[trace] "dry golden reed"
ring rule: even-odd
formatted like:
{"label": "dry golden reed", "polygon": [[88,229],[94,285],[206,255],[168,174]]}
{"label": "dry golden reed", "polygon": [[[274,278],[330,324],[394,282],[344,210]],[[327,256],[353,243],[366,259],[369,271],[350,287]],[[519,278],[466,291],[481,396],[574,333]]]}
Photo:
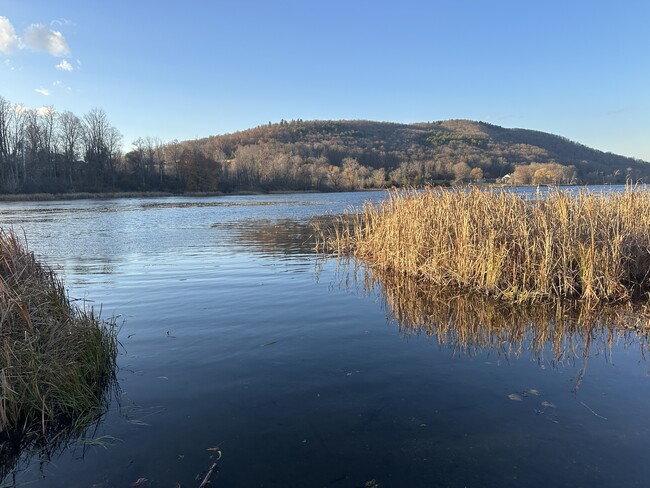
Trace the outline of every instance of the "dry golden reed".
{"label": "dry golden reed", "polygon": [[377,205],[367,201],[360,211],[346,214],[335,227],[320,231],[320,247],[343,255],[353,255],[380,269],[410,276],[441,288],[484,295],[515,303],[532,303],[560,298],[589,302],[623,302],[647,297],[650,269],[650,190],[629,188],[624,192],[595,194],[583,189],[576,193],[556,189],[530,200],[516,193],[494,189],[447,190],[430,188],[423,191],[392,192],[389,198]]}

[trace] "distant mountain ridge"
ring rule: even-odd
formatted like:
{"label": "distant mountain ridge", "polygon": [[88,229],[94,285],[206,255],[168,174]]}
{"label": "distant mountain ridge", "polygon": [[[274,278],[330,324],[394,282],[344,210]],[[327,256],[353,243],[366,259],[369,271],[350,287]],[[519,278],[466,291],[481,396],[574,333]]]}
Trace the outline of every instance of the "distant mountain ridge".
{"label": "distant mountain ridge", "polygon": [[45,111],[29,110],[0,96],[0,194],[154,192],[204,192],[338,191],[399,186],[490,184],[529,185],[650,183],[650,163],[593,149],[560,136],[526,129],[510,129],[483,122],[452,120],[411,124],[360,120],[281,121],[238,132],[192,140],[164,142],[158,138],[149,136],[136,139],[124,153],[120,130],[111,126],[104,111],[96,107],[81,117],[69,112],[57,112],[52,106]]}
{"label": "distant mountain ridge", "polygon": [[465,120],[452,120],[411,124],[358,120],[324,121],[283,120],[279,123],[265,125],[231,134],[219,135],[193,141],[211,154],[216,151],[224,161],[235,161],[244,148],[273,148],[269,155],[275,157],[280,153],[306,161],[324,159],[328,165],[342,168],[355,162],[369,170],[385,169],[387,183],[396,184],[476,180],[501,181],[504,177],[511,182],[520,184],[559,183],[595,184],[600,183],[624,183],[628,180],[643,181],[650,179],[650,164],[641,160],[596,150],[558,135],[528,129],[506,128],[488,123]]}

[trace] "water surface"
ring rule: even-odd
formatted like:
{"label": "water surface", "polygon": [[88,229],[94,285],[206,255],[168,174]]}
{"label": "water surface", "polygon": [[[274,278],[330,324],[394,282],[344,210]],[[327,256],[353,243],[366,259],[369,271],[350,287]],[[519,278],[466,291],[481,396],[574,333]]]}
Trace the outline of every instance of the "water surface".
{"label": "water surface", "polygon": [[104,200],[0,204],[0,223],[25,233],[31,249],[62,274],[72,296],[101,306],[104,318],[115,314],[122,323],[119,365],[121,403],[114,402],[95,436],[106,436],[107,445],[72,448],[43,467],[34,462],[16,476],[18,486],[53,487],[126,487],[145,477],[150,487],[198,486],[218,446],[223,454],[212,487],[390,487],[647,486],[650,469],[643,461],[650,442],[650,398],[646,339],[632,332],[620,333],[604,323],[584,334],[567,328],[562,339],[574,345],[558,355],[551,342],[540,351],[526,317],[508,316],[524,332],[518,337],[493,335],[483,342],[470,333],[485,318],[466,313],[467,328],[453,326],[462,317],[457,309],[446,315],[428,309],[429,326],[420,325],[406,306],[415,292],[399,293],[380,281],[368,282],[361,263],[346,269],[313,254],[310,218],[336,214],[367,199],[380,200],[382,192],[365,193]]}

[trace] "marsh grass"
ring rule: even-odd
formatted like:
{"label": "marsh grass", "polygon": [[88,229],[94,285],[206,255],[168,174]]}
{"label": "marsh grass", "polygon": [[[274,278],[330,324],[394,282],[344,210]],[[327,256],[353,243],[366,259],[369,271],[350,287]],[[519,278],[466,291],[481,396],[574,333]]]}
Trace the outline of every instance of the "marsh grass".
{"label": "marsh grass", "polygon": [[532,200],[508,191],[472,189],[461,191],[428,188],[424,191],[394,192],[378,205],[366,202],[361,210],[345,214],[334,227],[316,228],[319,249],[360,258],[375,268],[412,277],[443,289],[492,297],[510,303],[534,303],[558,299],[579,300],[589,304],[647,300],[650,286],[650,190],[629,188],[623,193],[597,194],[582,190],[577,193],[556,190]]}
{"label": "marsh grass", "polygon": [[117,346],[117,330],[114,323],[106,323],[99,320],[92,310],[80,309],[69,298],[62,282],[51,270],[40,264],[12,232],[0,230],[0,475],[4,476],[13,469],[23,452],[51,452],[72,439],[84,433],[105,412],[115,381]]}

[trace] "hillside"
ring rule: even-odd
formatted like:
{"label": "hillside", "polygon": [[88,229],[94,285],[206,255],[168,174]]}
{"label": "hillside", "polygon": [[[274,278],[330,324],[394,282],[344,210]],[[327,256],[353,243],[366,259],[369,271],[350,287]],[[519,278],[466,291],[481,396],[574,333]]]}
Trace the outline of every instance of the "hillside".
{"label": "hillside", "polygon": [[52,106],[44,113],[14,104],[0,96],[0,194],[131,192],[175,192],[298,191],[309,190],[332,191],[405,186],[487,183],[522,185],[589,184],[637,182],[650,182],[650,163],[592,149],[559,136],[533,130],[505,128],[481,122],[457,120],[410,124],[364,121],[284,121],[234,133],[194,140],[165,142],[155,137],[137,138],[125,154],[119,129],[110,125],[103,109],[93,109],[81,117],[69,112],[57,112]]}
{"label": "hillside", "polygon": [[[314,166],[327,168],[330,187],[347,186],[380,186],[382,175],[385,184],[417,184],[425,182],[496,181],[501,179],[518,184],[591,183],[623,183],[627,180],[644,181],[650,178],[650,163],[596,150],[553,134],[523,129],[510,129],[490,124],[465,120],[452,120],[429,123],[405,124],[365,121],[296,121],[266,125],[231,134],[210,137],[191,142],[223,165],[222,182],[231,187],[276,187],[283,178],[278,170],[294,171],[300,168],[313,172]],[[297,188],[304,185],[287,174],[286,185]],[[347,175],[340,174],[341,183],[333,173],[346,171]]]}

